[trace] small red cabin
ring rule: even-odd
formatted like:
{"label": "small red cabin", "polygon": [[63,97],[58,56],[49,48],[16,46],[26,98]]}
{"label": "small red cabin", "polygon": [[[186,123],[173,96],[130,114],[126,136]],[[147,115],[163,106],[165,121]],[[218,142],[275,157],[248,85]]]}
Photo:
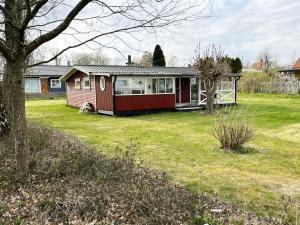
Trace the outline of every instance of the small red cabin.
{"label": "small red cabin", "polygon": [[[85,103],[91,103],[98,113],[113,115],[132,114],[165,110],[171,110],[202,107],[206,105],[206,92],[203,87],[201,79],[194,69],[190,67],[154,67],[128,66],[115,66],[101,65],[93,66],[89,65],[87,66],[75,66],[60,78],[66,82],[67,104],[71,106],[80,107]],[[216,100],[218,104],[236,104],[236,83],[240,76],[235,74],[230,74],[219,83],[216,95]]]}

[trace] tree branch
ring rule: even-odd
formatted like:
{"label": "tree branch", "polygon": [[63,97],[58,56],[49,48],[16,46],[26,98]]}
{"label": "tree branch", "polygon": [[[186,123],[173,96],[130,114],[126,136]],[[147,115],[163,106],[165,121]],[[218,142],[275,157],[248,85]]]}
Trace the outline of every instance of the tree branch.
{"label": "tree branch", "polygon": [[[78,15],[81,10],[91,2],[93,1],[91,0],[81,0],[70,12],[66,17],[63,22],[59,25],[53,30],[45,34],[40,36],[34,40],[25,47],[26,51],[26,55],[28,55],[41,45],[44,43],[49,41],[55,38],[56,37],[65,30],[66,30],[75,17]],[[43,0],[45,1],[47,0]]]}
{"label": "tree branch", "polygon": [[126,31],[133,30],[139,28],[143,28],[152,27],[154,26],[149,25],[147,26],[148,22],[150,24],[150,21],[147,22],[147,23],[131,27],[123,28],[108,32],[97,35],[78,44],[69,46],[66,48],[57,53],[56,55],[51,58],[47,60],[36,63],[28,66],[29,67],[33,67],[42,64],[47,63],[52,61],[57,57],[61,55],[68,50],[71,49],[79,47],[88,43],[91,42],[95,41],[98,38],[104,36],[109,35]]}
{"label": "tree branch", "polygon": [[32,11],[31,9],[32,5],[33,4],[29,1],[31,0],[26,0],[26,4],[27,10],[26,15],[23,21],[22,26],[22,30],[24,31],[27,27],[30,21],[35,17],[38,12],[48,1],[49,0],[41,0],[34,3],[35,5],[35,6]]}
{"label": "tree branch", "polygon": [[12,59],[11,52],[12,51],[8,48],[6,46],[3,41],[4,40],[0,40],[0,51],[5,58],[8,59]]}

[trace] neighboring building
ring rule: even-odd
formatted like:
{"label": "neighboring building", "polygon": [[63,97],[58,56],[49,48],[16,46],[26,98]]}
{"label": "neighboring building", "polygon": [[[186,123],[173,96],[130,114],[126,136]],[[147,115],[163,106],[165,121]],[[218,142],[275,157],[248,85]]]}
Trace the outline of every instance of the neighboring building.
{"label": "neighboring building", "polygon": [[[51,93],[55,94],[65,94],[65,82],[60,80],[59,78],[69,70],[72,68],[69,66],[64,66],[44,65],[40,65],[38,66],[32,67],[27,69],[25,73],[25,80],[24,78],[25,86],[25,93],[28,94],[47,94]],[[3,79],[3,71],[1,71],[0,74],[0,81],[4,80]]]}
{"label": "neighboring building", "polygon": [[37,94],[60,93],[65,93],[65,82],[60,80],[59,78],[69,70],[72,68],[68,66],[41,65],[37,65],[39,66],[32,67],[27,69],[25,73],[25,93],[28,94]]}
{"label": "neighboring building", "polygon": [[291,79],[295,79],[300,80],[300,58],[298,58],[298,59],[295,63],[290,69],[282,70],[278,71],[281,75],[283,77],[287,77]]}
{"label": "neighboring building", "polygon": [[[194,69],[190,67],[154,67],[128,66],[90,66],[75,66],[61,77],[61,81],[66,81],[67,87],[67,104],[71,106],[80,107],[87,102],[92,104],[98,113],[113,115],[132,114],[165,110],[171,110],[191,108],[198,108],[206,104],[206,93]],[[216,95],[218,104],[236,105],[236,95],[237,91],[236,84],[240,76],[236,74],[229,74],[219,85]]]}
{"label": "neighboring building", "polygon": [[254,62],[256,63],[252,64],[251,69],[255,70],[259,72],[263,72],[266,68],[266,63],[265,61],[261,59],[259,62]]}

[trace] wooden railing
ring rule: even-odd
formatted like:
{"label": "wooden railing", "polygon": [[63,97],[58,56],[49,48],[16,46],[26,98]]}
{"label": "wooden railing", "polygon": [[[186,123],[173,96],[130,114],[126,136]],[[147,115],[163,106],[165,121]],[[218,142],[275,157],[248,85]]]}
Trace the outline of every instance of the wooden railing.
{"label": "wooden railing", "polygon": [[[234,90],[217,90],[215,94],[216,98],[215,99],[215,103],[218,104],[224,104],[235,103],[235,95]],[[201,105],[205,105],[207,100],[207,96],[206,91],[200,91],[200,97],[199,104]]]}

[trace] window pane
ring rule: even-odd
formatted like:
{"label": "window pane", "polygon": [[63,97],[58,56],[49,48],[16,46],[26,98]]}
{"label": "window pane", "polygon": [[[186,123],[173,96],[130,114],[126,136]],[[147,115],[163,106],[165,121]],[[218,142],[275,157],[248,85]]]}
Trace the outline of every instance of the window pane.
{"label": "window pane", "polygon": [[85,88],[90,88],[90,80],[85,80],[84,83]]}
{"label": "window pane", "polygon": [[27,78],[25,78],[25,92],[28,93],[39,93],[40,91],[40,83],[39,79]]}
{"label": "window pane", "polygon": [[132,94],[144,94],[145,92],[145,79],[143,78],[133,78],[132,81]]}
{"label": "window pane", "polygon": [[117,80],[116,82],[116,86],[120,87],[124,87],[128,86],[128,80],[123,80],[125,79],[121,80]]}
{"label": "window pane", "polygon": [[81,84],[81,81],[79,80],[75,80],[75,89],[80,89],[81,87],[80,88]]}
{"label": "window pane", "polygon": [[159,81],[159,93],[165,93],[165,78],[160,78]]}
{"label": "window pane", "polygon": [[52,79],[51,82],[51,87],[54,88],[60,88],[61,86],[60,80],[56,79]]}
{"label": "window pane", "polygon": [[152,79],[152,93],[157,93],[157,79]]}
{"label": "window pane", "polygon": [[171,78],[166,78],[166,93],[173,93],[173,79]]}
{"label": "window pane", "polygon": [[191,99],[193,102],[197,102],[199,97],[199,79],[197,78],[191,78]]}
{"label": "window pane", "polygon": [[120,78],[122,79],[117,79],[115,85],[115,93],[118,94],[124,94],[124,95],[128,94],[132,94],[131,85],[131,79],[129,78]]}

